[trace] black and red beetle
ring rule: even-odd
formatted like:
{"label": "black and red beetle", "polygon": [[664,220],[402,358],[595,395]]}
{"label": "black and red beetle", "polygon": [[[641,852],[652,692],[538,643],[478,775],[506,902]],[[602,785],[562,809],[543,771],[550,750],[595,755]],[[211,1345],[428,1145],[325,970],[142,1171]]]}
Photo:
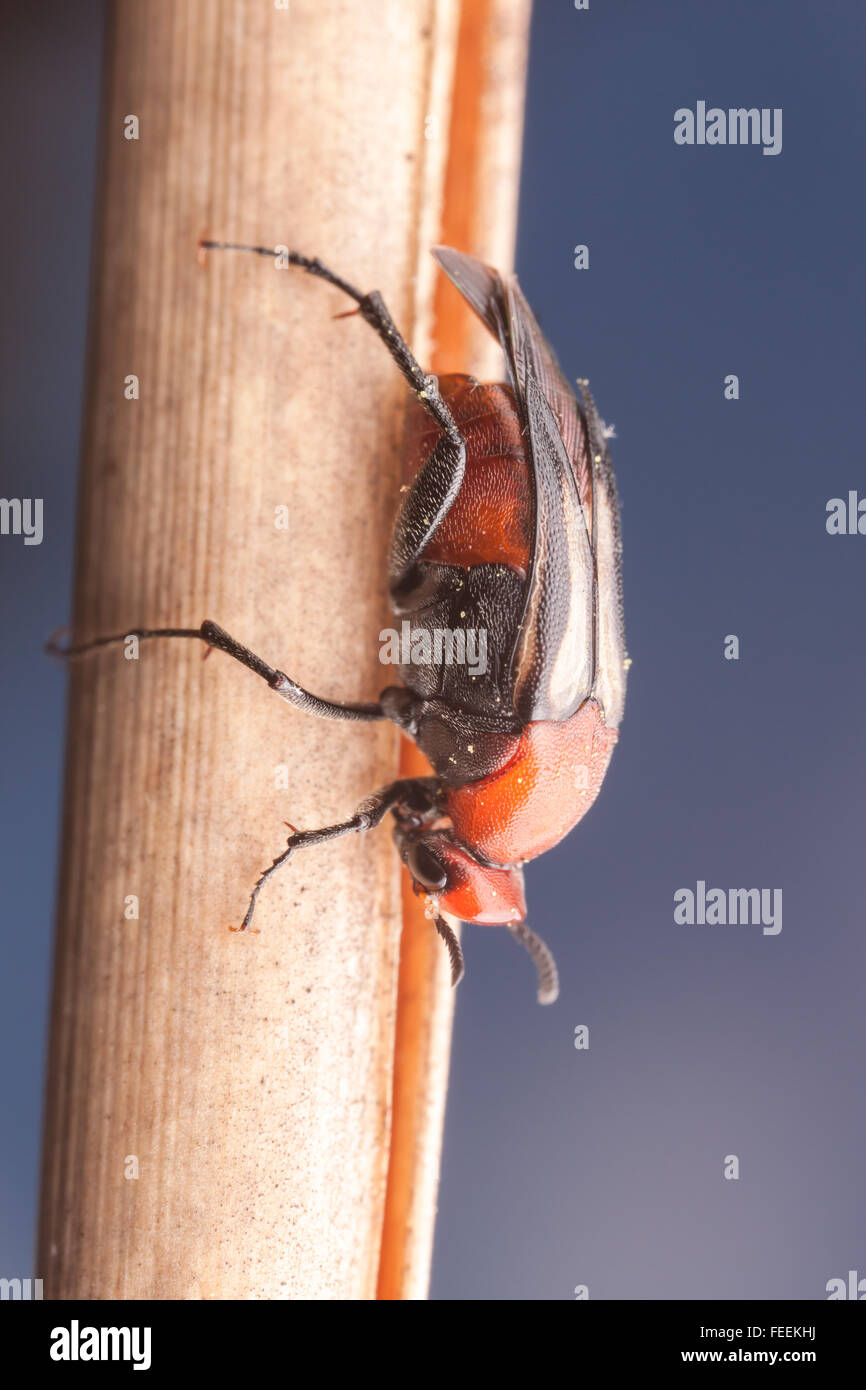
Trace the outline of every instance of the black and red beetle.
{"label": "black and red beetle", "polygon": [[[505,926],[530,952],[538,969],[540,1003],[550,1003],[558,996],[557,970],[547,946],[527,927],[522,864],[554,846],[594,803],[610,759],[623,712],[627,669],[621,591],[621,550],[617,491],[604,428],[585,380],[579,405],[516,282],[464,254],[441,246],[432,254],[505,351],[511,384],[482,384],[466,374],[437,378],[423,373],[377,292],[363,294],[318,261],[287,250],[204,241],[201,248],[252,251],[297,267],[344,291],[384,343],[414,394],[407,423],[405,457],[406,491],[394,528],[388,568],[392,608],[417,631],[484,631],[490,656],[485,672],[472,674],[466,664],[401,665],[402,686],[389,686],[373,704],[339,703],[313,696],[208,620],[196,629],[137,629],[122,636],[198,638],[239,660],[293,706],[325,718],[392,721],[423,750],[437,775],[396,781],[366,799],[349,819],[321,829],[295,832],[254,888],[241,929],[248,930],[263,883],[300,848],[377,826],[391,810],[399,853],[449,949],[454,984],[464,968],[452,921]],[[71,656],[120,639],[110,637],[67,650]]]}

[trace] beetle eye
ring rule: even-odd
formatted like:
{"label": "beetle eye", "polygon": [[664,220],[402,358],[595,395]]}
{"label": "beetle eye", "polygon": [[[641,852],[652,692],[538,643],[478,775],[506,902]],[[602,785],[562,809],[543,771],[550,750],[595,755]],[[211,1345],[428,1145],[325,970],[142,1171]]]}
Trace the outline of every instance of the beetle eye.
{"label": "beetle eye", "polygon": [[428,846],[423,841],[417,840],[409,848],[407,856],[407,866],[413,879],[429,892],[440,892],[445,889],[448,879],[447,872]]}

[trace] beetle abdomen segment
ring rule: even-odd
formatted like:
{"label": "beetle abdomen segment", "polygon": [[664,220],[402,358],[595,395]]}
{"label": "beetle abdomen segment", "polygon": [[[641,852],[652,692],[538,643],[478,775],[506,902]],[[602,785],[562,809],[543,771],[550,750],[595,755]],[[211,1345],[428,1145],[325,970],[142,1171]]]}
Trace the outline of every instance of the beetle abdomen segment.
{"label": "beetle abdomen segment", "polygon": [[447,792],[444,806],[453,823],[455,836],[498,864],[513,864],[538,856],[554,846],[578,822],[596,799],[617,739],[617,730],[606,725],[598,702],[588,699],[566,722],[535,722],[524,728],[514,757],[502,768],[486,778]]}

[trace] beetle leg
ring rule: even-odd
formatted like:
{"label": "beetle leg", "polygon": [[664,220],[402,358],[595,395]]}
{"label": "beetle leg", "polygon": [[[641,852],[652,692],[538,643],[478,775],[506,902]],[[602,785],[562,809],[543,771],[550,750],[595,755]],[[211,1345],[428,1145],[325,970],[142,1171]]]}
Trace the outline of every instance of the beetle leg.
{"label": "beetle leg", "polygon": [[305,831],[294,831],[288,838],[286,849],[262,872],[253,889],[247,910],[240,928],[230,928],[235,931],[249,931],[260,891],[271,876],[287,863],[298,849],[312,846],[338,838],[353,831],[367,831],[378,826],[388,811],[402,802],[420,798],[429,799],[435,779],[399,779],[367,797],[349,819],[331,826]]}
{"label": "beetle leg", "polygon": [[82,655],[92,650],[134,637],[141,639],[164,637],[202,640],[209,646],[224,651],[266,681],[271,689],[296,708],[325,718],[361,721],[379,720],[388,718],[379,702],[370,703],[332,702],[316,696],[306,691],[283,672],[273,668],[216,624],[207,619],[198,629],[169,628],[159,629],[130,629],[125,633],[99,638],[89,642],[64,648],[53,641],[48,643],[46,649],[51,653],[71,657]]}
{"label": "beetle leg", "polygon": [[545,942],[524,923],[508,924],[508,931],[527,949],[535,964],[538,975],[538,1004],[546,1005],[555,1002],[559,993],[558,971],[552,954]]}
{"label": "beetle leg", "polygon": [[[287,255],[288,263],[333,285],[354,300],[361,315],[382,340],[403,376],[425,409],[442,429],[443,434],[410,489],[396,521],[390,561],[391,590],[405,585],[422,550],[453,504],[464,476],[466,451],[464,438],[448,406],[441,397],[435,376],[425,374],[399,331],[378,291],[363,294],[315,258],[309,258],[290,250]],[[275,248],[205,240],[200,243],[203,249],[242,250],[272,258],[280,258]]]}
{"label": "beetle leg", "polygon": [[400,611],[402,603],[419,581],[417,562],[424,549],[450,509],[459,491],[465,472],[465,446],[462,438],[456,441],[449,435],[442,435],[412,483],[395,520],[389,563],[389,573],[391,594]]}
{"label": "beetle leg", "polygon": [[363,318],[374,329],[385,345],[405,379],[418,396],[422,404],[439,424],[445,433],[462,443],[462,436],[448,407],[439,395],[436,379],[424,373],[393,321],[378,291],[365,294],[324,265],[318,258],[311,258],[290,250],[287,254],[268,247],[208,240],[201,240],[201,249],[240,250],[279,260],[284,255],[289,264],[323,280],[339,289],[355,301]]}

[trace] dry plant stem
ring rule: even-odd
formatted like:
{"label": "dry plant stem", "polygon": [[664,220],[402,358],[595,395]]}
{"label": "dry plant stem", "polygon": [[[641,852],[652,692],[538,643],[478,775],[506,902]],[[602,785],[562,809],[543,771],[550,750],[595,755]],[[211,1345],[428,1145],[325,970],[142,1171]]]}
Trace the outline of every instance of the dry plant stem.
{"label": "dry plant stem", "polygon": [[[454,1000],[440,943],[424,914],[423,903],[404,880],[404,928],[401,944],[392,1141],[378,1295],[382,1299],[424,1299],[428,1288]],[[436,240],[477,255],[506,272],[513,264],[530,8],[529,0],[462,0],[448,135],[449,146],[442,220]],[[504,366],[499,348],[443,275],[436,283],[432,367],[435,372],[472,371],[482,380],[502,379]],[[428,776],[430,768],[415,746],[403,741],[400,776]]]}
{"label": "dry plant stem", "polygon": [[[385,620],[385,555],[398,496],[398,454],[405,386],[379,343],[331,287],[242,255],[195,256],[200,237],[287,244],[324,259],[365,290],[378,288],[423,362],[433,277],[424,248],[438,237],[458,12],[456,0],[423,3],[293,0],[287,11],[257,0],[120,0],[111,10],[74,622],[76,642],[136,627],[189,627],[211,618],[308,688],[334,700],[373,700],[383,684],[376,637]],[[303,828],[336,822],[396,771],[396,735],[388,726],[331,724],[289,709],[219,651],[204,662],[197,642],[150,642],[133,661],[111,647],[80,659],[71,672],[64,839],[47,1103],[38,1273],[50,1298],[372,1298],[376,1292],[388,1168],[400,913],[399,871],[387,831],[322,845],[269,881],[258,905],[260,935],[234,935],[252,883],[285,842],[284,820]],[[426,992],[426,1082],[413,1150],[417,1181],[400,1277],[407,1297],[426,1287],[448,1042],[447,953],[426,922],[436,975]],[[423,138],[431,108],[443,112],[441,139]]]}

